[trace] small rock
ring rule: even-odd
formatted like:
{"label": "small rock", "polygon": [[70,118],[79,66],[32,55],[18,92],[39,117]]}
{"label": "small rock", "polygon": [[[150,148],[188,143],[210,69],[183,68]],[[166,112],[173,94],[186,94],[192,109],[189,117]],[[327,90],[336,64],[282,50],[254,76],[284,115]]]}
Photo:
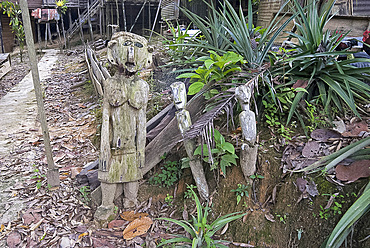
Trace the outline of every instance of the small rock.
{"label": "small rock", "polygon": [[11,232],[7,238],[6,243],[7,241],[7,245],[11,248],[19,247],[17,246],[19,245],[21,241],[21,237],[20,233],[16,232]]}
{"label": "small rock", "polygon": [[60,248],[72,248],[70,240],[68,237],[62,237],[59,245]]}

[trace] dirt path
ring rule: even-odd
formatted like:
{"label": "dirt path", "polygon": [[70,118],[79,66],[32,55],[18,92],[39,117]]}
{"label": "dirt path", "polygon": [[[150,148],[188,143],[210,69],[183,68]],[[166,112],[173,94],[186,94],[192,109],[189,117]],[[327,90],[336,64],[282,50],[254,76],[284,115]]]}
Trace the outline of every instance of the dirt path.
{"label": "dirt path", "polygon": [[[12,159],[11,153],[16,152],[23,140],[24,135],[39,135],[39,132],[35,132],[37,129],[36,124],[37,108],[31,72],[29,73],[6,95],[0,99],[0,111],[1,115],[0,122],[0,169],[1,173],[0,178],[0,223],[8,223],[17,218],[20,210],[24,207],[24,203],[12,190],[24,180],[24,175],[20,173],[21,169],[20,162]],[[50,74],[53,67],[58,58],[56,50],[48,50],[39,63],[39,70],[41,82],[45,80]],[[31,148],[24,154],[23,159],[30,161],[35,160],[35,153]]]}
{"label": "dirt path", "polygon": [[[10,141],[9,137],[16,136],[35,128],[35,118],[37,110],[36,100],[33,85],[31,72],[25,76],[25,78],[6,95],[0,99],[0,111],[1,115],[0,122],[0,157],[7,155],[11,151],[15,149],[16,144]],[[54,65],[58,58],[56,50],[47,50],[45,54],[38,64],[40,77],[41,82],[48,78]]]}

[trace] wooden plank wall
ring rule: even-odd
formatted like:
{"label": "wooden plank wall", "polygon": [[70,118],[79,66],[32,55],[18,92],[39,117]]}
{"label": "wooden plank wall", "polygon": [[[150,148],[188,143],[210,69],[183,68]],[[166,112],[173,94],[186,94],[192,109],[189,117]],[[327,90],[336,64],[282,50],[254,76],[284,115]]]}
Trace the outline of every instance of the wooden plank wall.
{"label": "wooden plank wall", "polygon": [[[40,7],[42,6],[43,2],[42,0],[27,0],[29,9],[41,8]],[[10,2],[16,3],[18,2],[19,4],[19,0],[7,0]]]}
{"label": "wooden plank wall", "polygon": [[[13,51],[14,41],[14,35],[11,30],[11,28],[9,24],[10,23],[10,19],[7,15],[3,15],[1,12],[0,17],[1,15],[0,19],[2,24],[2,35],[4,44],[4,48],[5,52],[11,52]],[[1,52],[1,48],[0,50]]]}

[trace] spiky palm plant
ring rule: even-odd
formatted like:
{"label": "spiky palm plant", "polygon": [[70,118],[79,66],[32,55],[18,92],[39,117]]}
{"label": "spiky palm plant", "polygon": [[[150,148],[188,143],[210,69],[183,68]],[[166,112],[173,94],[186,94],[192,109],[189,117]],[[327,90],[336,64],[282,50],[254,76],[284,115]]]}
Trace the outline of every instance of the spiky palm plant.
{"label": "spiky palm plant", "polygon": [[296,94],[287,119],[288,124],[302,99],[311,100],[315,100],[321,103],[330,118],[331,106],[336,106],[339,110],[343,110],[342,104],[348,107],[359,117],[358,106],[355,101],[369,102],[370,96],[370,87],[364,82],[369,75],[363,74],[369,71],[368,68],[356,68],[350,64],[357,62],[370,62],[368,59],[349,59],[341,61],[337,61],[337,56],[350,54],[346,51],[334,51],[337,46],[348,32],[344,34],[336,33],[332,33],[328,30],[324,31],[324,28],[332,17],[331,12],[334,5],[335,1],[331,0],[326,9],[319,11],[315,0],[311,0],[305,8],[301,7],[297,0],[293,0],[292,12],[297,14],[296,23],[297,33],[288,32],[291,37],[296,39],[299,44],[292,44],[294,49],[293,54],[282,60],[276,63],[274,73],[278,75],[284,74],[291,81],[287,85],[291,85],[298,80],[303,80],[308,82],[307,86]]}

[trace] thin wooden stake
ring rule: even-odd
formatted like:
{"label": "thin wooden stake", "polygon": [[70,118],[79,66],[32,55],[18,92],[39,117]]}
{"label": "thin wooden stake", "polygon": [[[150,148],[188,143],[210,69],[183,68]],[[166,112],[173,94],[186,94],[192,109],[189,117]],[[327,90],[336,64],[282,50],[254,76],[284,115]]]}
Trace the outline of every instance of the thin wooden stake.
{"label": "thin wooden stake", "polygon": [[0,21],[0,39],[1,43],[2,53],[5,53],[3,41],[2,31],[2,27],[1,20]]}
{"label": "thin wooden stake", "polygon": [[116,0],[116,7],[117,19],[117,23],[116,23],[119,27],[120,25],[119,18],[120,20],[119,9],[118,0]]}
{"label": "thin wooden stake", "polygon": [[91,14],[90,9],[90,5],[88,0],[87,4],[88,2],[88,18],[87,16],[88,20],[88,24],[90,33],[91,42],[94,43],[94,39],[91,20],[90,12]]}
{"label": "thin wooden stake", "polygon": [[163,0],[160,0],[157,10],[155,18],[152,29],[150,34],[149,41],[150,43],[152,36],[152,35],[154,31],[156,23],[159,13],[162,1]]}
{"label": "thin wooden stake", "polygon": [[138,19],[144,8],[147,1],[145,0],[142,6],[135,19],[135,20],[130,29],[129,31],[130,33],[137,22]]}
{"label": "thin wooden stake", "polygon": [[52,154],[52,149],[50,143],[50,138],[46,118],[41,87],[38,69],[38,63],[36,55],[33,37],[30,18],[29,13],[28,5],[26,0],[21,0],[20,5],[22,13],[24,28],[29,57],[30,64],[31,68],[34,87],[37,101],[38,111],[40,118],[41,126],[43,134],[44,143],[48,166],[47,176],[48,186],[55,187],[60,185],[59,173],[59,169],[55,166]]}
{"label": "thin wooden stake", "polygon": [[41,52],[42,54],[41,39],[41,33],[40,24],[37,20],[37,24],[38,38],[38,45],[40,57],[41,55],[42,57]]}
{"label": "thin wooden stake", "polygon": [[127,32],[126,18],[125,7],[125,3],[124,5],[125,1],[126,0],[122,0],[122,5],[123,15],[124,27],[124,31]]}
{"label": "thin wooden stake", "polygon": [[81,19],[80,10],[80,1],[78,0],[78,9],[77,7],[78,13],[78,17],[80,33],[80,37],[83,45],[84,43],[85,45],[84,39],[84,35],[82,26],[83,24]]}

